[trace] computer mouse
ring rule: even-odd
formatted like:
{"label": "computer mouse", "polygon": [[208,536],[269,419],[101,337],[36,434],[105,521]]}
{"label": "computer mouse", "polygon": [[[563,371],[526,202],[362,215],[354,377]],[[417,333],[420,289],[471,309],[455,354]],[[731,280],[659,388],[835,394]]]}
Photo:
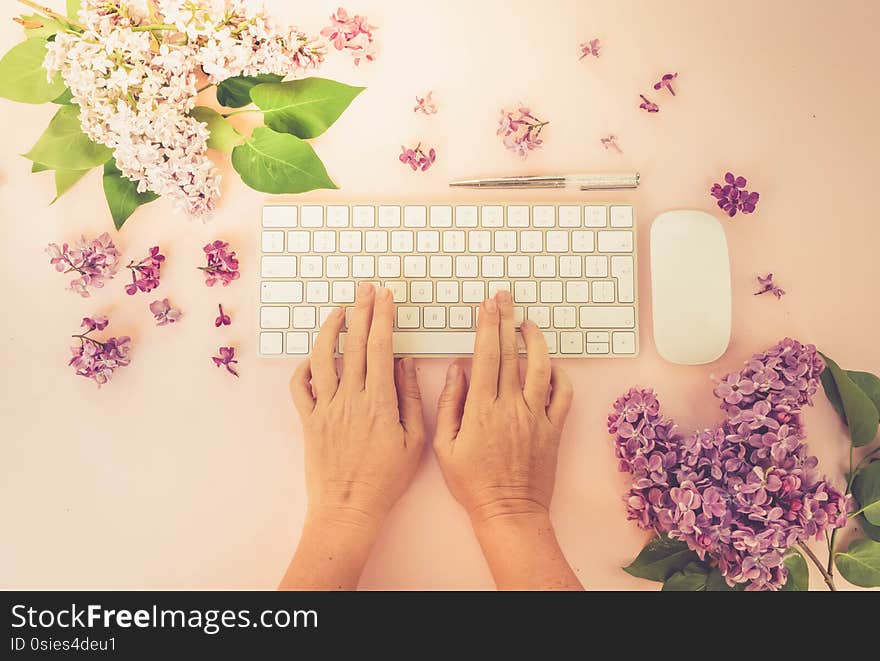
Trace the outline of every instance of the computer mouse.
{"label": "computer mouse", "polygon": [[725,234],[719,221],[708,213],[697,210],[675,210],[660,214],[653,222],[650,234],[650,243],[654,341],[659,355],[672,363],[694,365],[712,362],[723,355],[729,343],[731,326],[731,287],[728,249]]}

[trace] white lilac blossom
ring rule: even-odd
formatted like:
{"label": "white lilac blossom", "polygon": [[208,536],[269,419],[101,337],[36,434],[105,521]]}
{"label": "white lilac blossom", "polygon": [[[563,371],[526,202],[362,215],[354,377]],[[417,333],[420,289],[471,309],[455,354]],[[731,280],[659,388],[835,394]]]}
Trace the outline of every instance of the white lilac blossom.
{"label": "white lilac blossom", "polygon": [[824,363],[814,347],[787,338],[764,353],[754,355],[740,371],[725,375],[714,390],[727,419],[710,428],[683,435],[672,420],[661,416],[659,403],[652,390],[631,389],[616,401],[608,421],[621,471],[631,473],[630,489],[625,498],[629,518],[641,526],[683,541],[703,559],[708,555],[730,585],[747,583],[748,590],[777,590],[786,582],[785,553],[794,545],[820,536],[846,524],[850,499],[818,474],[816,457],[808,455],[801,409],[812,401]]}
{"label": "white lilac blossom", "polygon": [[[84,132],[95,141],[112,148],[119,171],[138,184],[138,192],[150,191],[171,198],[177,207],[196,217],[212,212],[220,193],[220,176],[207,155],[207,126],[189,116],[198,95],[198,72],[203,72],[211,84],[233,76],[271,73],[284,76],[320,64],[325,47],[296,29],[280,27],[250,0],[160,0],[150,6],[159,13],[151,17],[144,2],[135,0],[84,0],[78,18],[87,28],[82,34],[60,32],[49,45],[44,65],[50,78],[60,72],[80,110],[79,118]],[[174,25],[177,31],[145,29],[156,22]]]}

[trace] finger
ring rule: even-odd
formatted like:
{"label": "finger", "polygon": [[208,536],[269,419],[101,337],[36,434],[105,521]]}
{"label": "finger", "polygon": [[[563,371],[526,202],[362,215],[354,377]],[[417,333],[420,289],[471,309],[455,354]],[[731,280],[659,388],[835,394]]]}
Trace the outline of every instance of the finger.
{"label": "finger", "polygon": [[343,308],[338,308],[334,313],[330,314],[322,325],[314,345],[310,359],[312,378],[312,382],[318,402],[331,399],[335,394],[338,387],[338,378],[335,361],[335,354],[340,330],[344,321],[344,312]]}
{"label": "finger", "polygon": [[470,391],[477,397],[488,399],[495,399],[497,395],[499,364],[499,316],[498,307],[495,299],[487,299],[482,304],[478,318],[471,375],[471,386]]}
{"label": "finger", "polygon": [[374,298],[375,294],[373,285],[363,281],[358,287],[350,324],[345,340],[343,360],[342,380],[343,386],[358,390],[363,390],[364,386],[366,367],[366,347],[372,319]]}
{"label": "finger", "polygon": [[454,441],[460,429],[464,407],[468,391],[467,380],[462,369],[457,364],[451,363],[447,371],[445,384],[438,401],[437,412],[437,420],[434,443],[439,452],[444,450],[448,444]]}
{"label": "finger", "polygon": [[519,370],[519,357],[516,334],[516,324],[514,320],[513,300],[510,292],[502,290],[497,293],[496,298],[500,315],[500,332],[499,336],[500,346],[499,395],[518,395],[522,392],[521,388]]}
{"label": "finger", "polygon": [[550,383],[551,391],[549,404],[546,409],[548,418],[553,426],[561,430],[563,426],[571,405],[573,394],[573,388],[570,380],[565,371],[561,368],[553,365],[551,369]]}
{"label": "finger", "polygon": [[376,291],[372,315],[372,322],[367,343],[367,363],[366,386],[378,393],[390,392],[394,385],[394,370],[392,346],[392,329],[394,313],[394,305],[390,290],[383,287]]}
{"label": "finger", "polygon": [[406,358],[398,361],[395,371],[400,421],[408,437],[422,442],[425,436],[421,395],[416,373],[414,359]]}
{"label": "finger", "polygon": [[311,381],[312,377],[310,363],[309,359],[305,359],[298,365],[291,378],[289,386],[292,399],[300,418],[304,418],[311,413],[315,406],[315,402],[312,393]]}
{"label": "finger", "polygon": [[551,366],[546,341],[543,334],[534,322],[526,320],[520,325],[527,353],[527,363],[523,391],[523,395],[527,405],[532,412],[537,413],[544,410],[547,400],[547,395],[550,384]]}

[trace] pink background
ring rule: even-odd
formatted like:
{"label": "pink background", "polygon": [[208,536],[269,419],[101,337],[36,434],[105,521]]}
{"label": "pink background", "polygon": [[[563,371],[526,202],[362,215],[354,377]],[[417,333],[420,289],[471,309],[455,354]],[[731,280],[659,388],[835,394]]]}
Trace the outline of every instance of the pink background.
{"label": "pink background", "polygon": [[[636,205],[639,233],[642,356],[636,360],[567,361],[577,392],[561,448],[552,514],[565,554],[588,589],[656,589],[659,585],[630,577],[618,568],[636,556],[647,536],[626,520],[621,498],[625,482],[617,470],[604,420],[615,397],[633,383],[656,387],[665,410],[684,426],[708,425],[719,416],[709,381],[786,335],[816,344],[846,367],[878,372],[876,289],[878,279],[876,214],[877,95],[874,29],[880,22],[880,5],[874,2],[716,2],[467,1],[417,2],[371,0],[351,6],[379,26],[380,57],[355,69],[347,57],[333,52],[320,74],[369,88],[315,146],[341,190],[303,195],[298,201],[399,201],[521,200],[526,196],[509,192],[479,196],[447,189],[448,180],[472,175],[639,170],[644,183],[636,194],[541,194],[531,199],[626,201]],[[210,223],[191,222],[162,200],[138,212],[115,238],[128,261],[158,242],[168,257],[158,295],[170,297],[186,315],[178,326],[156,328],[146,307],[154,295],[125,296],[123,274],[89,300],[72,295],[42,253],[46,244],[113,229],[95,171],[52,207],[52,175],[31,175],[23,154],[39,136],[55,109],[1,101],[4,142],[0,163],[3,377],[0,477],[0,587],[274,588],[297,542],[305,506],[300,428],[286,388],[295,360],[260,360],[256,355],[258,214],[265,197],[227,175],[220,210]],[[717,363],[700,367],[671,366],[658,357],[652,344],[648,252],[649,223],[659,212],[678,207],[716,211],[707,190],[728,168],[745,175],[762,197],[757,213],[724,222],[731,253],[734,319],[731,347]],[[393,512],[362,576],[362,588],[490,588],[494,586],[464,513],[448,494],[434,458],[427,452],[413,485]],[[112,331],[133,336],[133,363],[100,391],[67,368],[69,336],[86,313],[109,313]],[[545,148],[523,163],[504,151],[494,133],[499,107],[522,101],[549,122]],[[847,436],[822,395],[806,416],[812,450],[838,485],[845,467]],[[215,238],[230,240],[242,259],[242,279],[227,289],[206,289],[197,269],[203,244]],[[335,2],[268,2],[277,15],[317,32]],[[438,148],[438,162],[428,173],[413,173],[396,161],[400,146],[422,140]],[[678,71],[677,95],[651,93],[663,110],[652,116],[638,109],[638,95],[666,71]],[[418,366],[429,422],[447,360],[419,360]],[[214,368],[209,356],[226,343],[239,347],[240,381]],[[782,301],[752,295],[757,274],[771,269],[788,294]],[[6,0],[0,23],[0,50],[20,40],[20,29],[9,20],[18,7]],[[430,118],[413,115],[414,96],[433,88],[441,112]],[[578,61],[578,43],[595,36],[602,39],[602,58]],[[624,155],[604,151],[598,139],[611,131],[618,136]],[[212,327],[218,301],[233,315],[231,328]]]}

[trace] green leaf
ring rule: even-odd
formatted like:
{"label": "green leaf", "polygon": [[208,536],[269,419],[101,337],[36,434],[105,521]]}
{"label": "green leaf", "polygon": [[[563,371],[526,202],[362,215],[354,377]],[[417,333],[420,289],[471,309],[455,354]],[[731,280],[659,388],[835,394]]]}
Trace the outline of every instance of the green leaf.
{"label": "green leaf", "polygon": [[32,165],[31,173],[35,173],[52,170],[51,168],[45,165],[40,163],[34,162]]}
{"label": "green leaf", "polygon": [[873,461],[859,471],[852,484],[852,492],[856,499],[861,513],[872,526],[880,526],[880,461]]}
{"label": "green leaf", "polygon": [[869,539],[861,538],[852,541],[846,552],[839,552],[835,554],[835,563],[842,576],[852,584],[862,587],[880,587],[880,542]]}
{"label": "green leaf", "polygon": [[837,394],[843,410],[846,423],[849,429],[852,444],[857,447],[864,446],[873,441],[876,436],[880,422],[880,414],[871,399],[862,390],[833,360],[822,354],[827,365],[826,370],[830,372],[837,390]]}
{"label": "green leaf", "polygon": [[25,16],[21,16],[21,20],[27,23],[35,23],[40,25],[40,27],[26,27],[24,31],[27,38],[47,38],[57,33],[68,29],[68,24],[55,19],[36,14]]}
{"label": "green leaf", "polygon": [[218,85],[216,97],[219,103],[227,108],[239,108],[253,103],[249,93],[254,86],[264,83],[277,83],[283,81],[283,76],[272,74],[262,74],[257,76],[239,76],[226,79]]}
{"label": "green leaf", "polygon": [[53,204],[75,184],[87,174],[91,170],[55,170],[56,196],[50,204]]}
{"label": "green leaf", "polygon": [[232,151],[232,165],[247,185],[257,191],[274,194],[299,193],[317,189],[337,189],[336,185],[330,179],[323,164],[308,143],[292,135],[277,132],[265,127],[260,127],[254,130],[252,137]]}
{"label": "green leaf", "polygon": [[742,583],[735,584],[735,587],[730,587],[722,575],[719,569],[716,567],[710,570],[706,580],[705,591],[744,591],[746,586]]}
{"label": "green leaf", "polygon": [[203,106],[197,106],[189,113],[193,118],[206,124],[210,134],[207,144],[209,148],[217,149],[228,153],[243,142],[244,138],[227,119],[211,108]]}
{"label": "green leaf", "polygon": [[699,560],[697,554],[689,549],[686,543],[679,540],[673,540],[664,535],[652,538],[631,564],[622,569],[633,576],[659,582],[663,582],[672,574],[685,568],[688,564]]}
{"label": "green leaf", "polygon": [[880,378],[873,374],[867,372],[847,370],[846,373],[850,378],[868,397],[874,404],[878,411],[880,411]]}
{"label": "green leaf", "polygon": [[47,53],[46,48],[47,40],[43,38],[28,39],[12,48],[0,61],[0,96],[18,102],[37,104],[49,102],[61,95],[66,87],[60,75],[56,74],[50,83],[47,79],[47,71],[42,66]]}
{"label": "green leaf", "polygon": [[693,562],[685,566],[683,570],[675,573],[668,577],[662,586],[662,591],[706,591],[709,578],[709,570],[700,563]]}
{"label": "green leaf", "polygon": [[137,192],[137,184],[125,177],[117,167],[115,161],[111,159],[104,165],[103,186],[106,198],[116,229],[119,230],[138,207],[156,200],[159,196],[149,191],[142,193]]}
{"label": "green leaf", "polygon": [[74,20],[77,20],[79,11],[81,6],[81,0],[66,0],[66,13],[68,17]]}
{"label": "green leaf", "polygon": [[92,141],[82,131],[79,120],[79,106],[69,105],[60,108],[39,140],[25,157],[31,160],[45,165],[52,169],[79,170],[86,170],[103,164],[111,158],[112,152],[106,147]]}
{"label": "green leaf", "polygon": [[781,591],[807,591],[809,588],[809,570],[805,559],[797,549],[792,549],[792,553],[785,558],[784,563],[789,573],[786,583],[782,586]]}
{"label": "green leaf", "polygon": [[857,518],[860,526],[865,535],[874,540],[880,542],[880,526],[876,526],[870,523],[861,513]]}
{"label": "green leaf", "polygon": [[314,77],[278,83],[259,84],[250,90],[251,99],[263,111],[266,125],[277,132],[289,133],[304,139],[317,137],[336,121],[357,95],[366,88],[351,86],[331,80]]}
{"label": "green leaf", "polygon": [[71,89],[67,88],[58,98],[52,100],[52,103],[59,105],[73,105]]}

